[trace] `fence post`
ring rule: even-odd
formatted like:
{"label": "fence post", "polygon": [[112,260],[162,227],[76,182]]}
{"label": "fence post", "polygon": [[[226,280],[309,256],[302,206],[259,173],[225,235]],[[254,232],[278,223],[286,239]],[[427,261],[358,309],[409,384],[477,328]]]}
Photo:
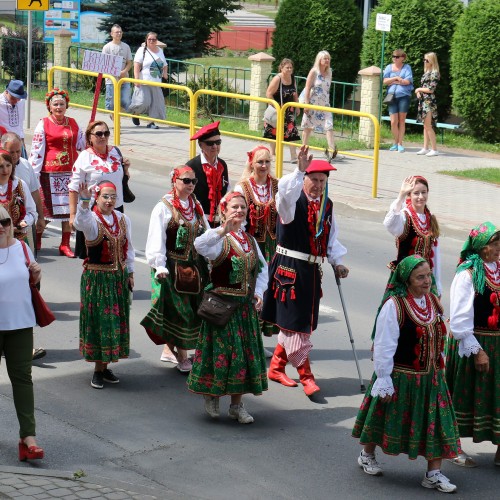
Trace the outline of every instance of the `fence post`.
{"label": "fence post", "polygon": [[[272,69],[272,64],[275,60],[275,58],[263,52],[261,52],[248,57],[251,62],[250,96],[265,97],[268,84],[267,81]],[[262,118],[266,107],[265,103],[261,103],[256,101],[250,101],[249,122],[249,130],[259,131],[262,127]]]}
{"label": "fence post", "polygon": [[[358,72],[361,78],[360,112],[369,113],[378,117],[379,105],[380,79],[381,69],[375,66],[372,66],[367,68],[363,69]],[[373,123],[370,119],[361,117],[360,120],[358,137],[359,141],[364,143],[371,149],[374,145],[375,132]]]}
{"label": "fence post", "polygon": [[[72,32],[63,28],[64,29],[58,30],[53,32],[54,40],[54,66],[68,67],[68,53],[72,37]],[[67,89],[68,85],[68,77],[69,73],[65,72],[59,71],[54,74],[54,87],[57,87],[61,89]]]}

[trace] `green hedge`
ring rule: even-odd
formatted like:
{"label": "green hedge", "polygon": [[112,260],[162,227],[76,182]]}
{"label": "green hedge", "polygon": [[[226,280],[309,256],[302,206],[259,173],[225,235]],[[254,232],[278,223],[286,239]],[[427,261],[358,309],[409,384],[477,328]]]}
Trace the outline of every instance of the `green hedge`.
{"label": "green hedge", "polygon": [[500,0],[475,0],[464,12],[458,23],[452,44],[452,63],[451,67],[453,92],[453,104],[460,115],[466,120],[466,124],[474,136],[491,143],[500,142],[500,45],[498,41],[500,22]]}
{"label": "green hedge", "polygon": [[[439,120],[443,121],[450,114],[452,105],[450,71],[450,45],[456,24],[463,10],[463,4],[458,0],[381,0],[378,7],[373,10],[371,14],[368,28],[365,32],[361,57],[363,67],[374,65],[380,66],[381,58],[382,32],[375,30],[376,13],[392,14],[391,31],[385,34],[384,67],[391,62],[391,54],[394,49],[401,48],[407,53],[407,62],[412,68],[415,88],[419,87],[423,71],[423,55],[428,52],[436,52],[440,68],[441,79],[436,92],[439,116]],[[416,100],[413,98],[409,116],[416,116]]]}

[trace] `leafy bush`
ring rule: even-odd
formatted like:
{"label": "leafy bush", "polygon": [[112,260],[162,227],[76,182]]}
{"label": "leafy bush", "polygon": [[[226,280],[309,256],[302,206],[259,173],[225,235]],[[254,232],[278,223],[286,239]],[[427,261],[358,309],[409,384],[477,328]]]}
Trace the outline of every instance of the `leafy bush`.
{"label": "leafy bush", "polygon": [[[27,79],[27,43],[29,30],[27,26],[16,25],[14,28],[6,27],[3,28],[4,32],[1,54],[3,65],[3,70],[10,74],[12,79],[19,79],[26,83]],[[47,63],[48,50],[46,44],[34,42],[43,42],[43,32],[37,28],[33,28],[32,33],[32,48],[30,61],[32,73],[32,82],[36,80],[37,75],[45,70]]]}
{"label": "leafy bush", "polygon": [[500,2],[496,0],[475,0],[465,11],[458,23],[452,43],[452,58],[451,65],[453,96],[453,102],[454,106],[463,118],[473,134],[488,142],[500,142],[500,46],[498,42],[498,28],[500,24]]}
{"label": "leafy bush", "polygon": [[[385,33],[384,67],[391,62],[391,51],[401,47],[407,54],[407,62],[412,68],[415,88],[419,87],[423,71],[423,55],[428,52],[436,52],[439,62],[441,78],[436,91],[439,118],[441,122],[450,114],[452,101],[451,96],[450,67],[450,45],[456,24],[463,10],[463,6],[460,0],[381,0],[379,6],[374,9],[371,14],[369,24],[364,36],[361,58],[363,67],[374,65],[379,67],[381,59],[382,32],[375,30],[376,13],[392,14],[391,32]],[[416,116],[416,103],[413,99],[409,115]]]}
{"label": "leafy bush", "polygon": [[326,50],[330,52],[332,59],[333,80],[345,82],[352,82],[356,80],[359,68],[363,29],[361,13],[358,8],[352,0],[282,0],[275,20],[276,28],[273,37],[273,49],[272,54],[276,59],[274,66],[275,71],[283,58],[291,58],[294,63],[294,70],[296,75],[306,77],[314,63],[316,55],[320,50]]}

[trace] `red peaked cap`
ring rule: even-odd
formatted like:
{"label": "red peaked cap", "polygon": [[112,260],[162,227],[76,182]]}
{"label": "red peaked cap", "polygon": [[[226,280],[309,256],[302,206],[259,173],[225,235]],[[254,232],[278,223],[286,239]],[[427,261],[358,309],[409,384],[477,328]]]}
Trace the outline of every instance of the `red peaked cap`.
{"label": "red peaked cap", "polygon": [[220,135],[219,127],[220,121],[217,121],[206,125],[198,130],[189,140],[199,140],[203,141],[208,139],[216,135]]}
{"label": "red peaked cap", "polygon": [[309,165],[307,169],[305,171],[306,174],[319,173],[323,173],[328,174],[329,171],[336,171],[337,169],[327,161],[325,160],[312,160]]}

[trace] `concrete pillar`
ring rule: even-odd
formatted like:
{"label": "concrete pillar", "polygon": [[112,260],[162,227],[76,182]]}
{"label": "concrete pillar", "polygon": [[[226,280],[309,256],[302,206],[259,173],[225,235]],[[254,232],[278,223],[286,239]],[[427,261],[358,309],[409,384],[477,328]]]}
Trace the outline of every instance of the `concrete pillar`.
{"label": "concrete pillar", "polygon": [[[53,32],[54,40],[54,66],[68,67],[68,53],[72,38],[72,32],[63,28],[63,29]],[[54,76],[54,87],[62,89],[67,89],[68,83],[68,72],[55,71]]]}
{"label": "concrete pillar", "polygon": [[[248,58],[251,62],[251,71],[250,94],[252,96],[265,97],[268,84],[268,78],[271,73],[272,68],[272,64],[275,60],[275,58],[265,53],[261,52],[251,56]],[[263,117],[266,106],[264,103],[254,101],[250,101],[249,124],[249,129],[256,131],[261,130],[263,125]]]}
{"label": "concrete pillar", "polygon": [[[380,83],[381,69],[375,66],[373,66],[363,69],[358,72],[361,82],[360,111],[372,114],[378,117],[379,110],[380,88]],[[371,120],[367,118],[360,118],[358,137],[359,141],[364,143],[371,148],[374,144],[374,126]]]}

